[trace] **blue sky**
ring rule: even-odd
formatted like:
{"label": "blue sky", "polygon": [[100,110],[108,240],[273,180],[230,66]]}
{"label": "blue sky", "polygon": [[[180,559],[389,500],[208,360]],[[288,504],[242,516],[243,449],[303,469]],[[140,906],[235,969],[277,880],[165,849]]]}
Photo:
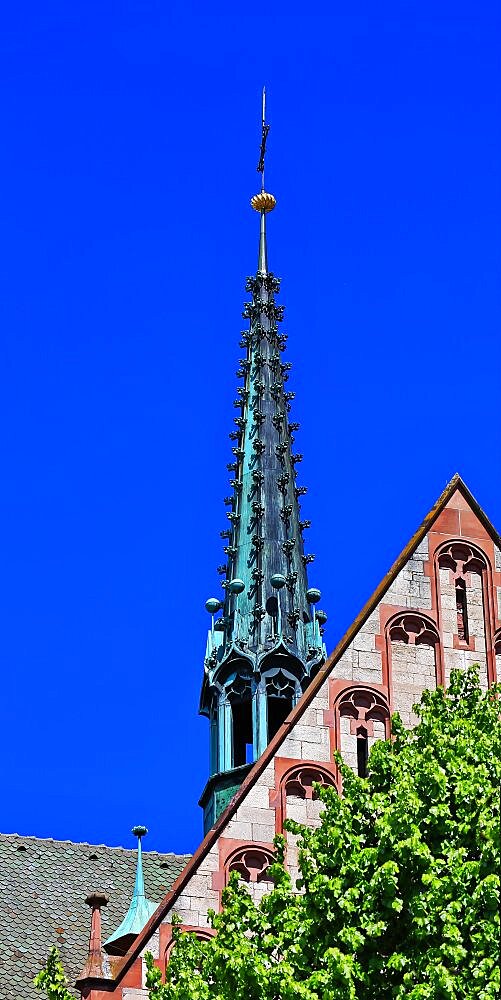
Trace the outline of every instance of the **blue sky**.
{"label": "blue sky", "polygon": [[2,549],[1,574],[2,694],[0,732],[4,768],[0,830],[129,846],[131,825],[145,822],[151,830],[145,848],[193,850],[202,834],[198,798],[207,777],[207,727],[196,713],[208,617],[203,602],[218,590],[224,511],[245,276],[256,269],[258,219],[248,206],[257,184],[260,88],[266,82],[271,128],[267,184],[279,201],[269,225],[270,266],[282,279],[298,434],[310,550],[318,555],[309,575],[329,616],[327,643],[332,649],[455,471],[459,471],[494,523],[501,528],[499,256],[500,220],[500,27],[497,3],[314,5],[218,5],[78,1],[4,7],[0,42],[1,112],[0,215]]}

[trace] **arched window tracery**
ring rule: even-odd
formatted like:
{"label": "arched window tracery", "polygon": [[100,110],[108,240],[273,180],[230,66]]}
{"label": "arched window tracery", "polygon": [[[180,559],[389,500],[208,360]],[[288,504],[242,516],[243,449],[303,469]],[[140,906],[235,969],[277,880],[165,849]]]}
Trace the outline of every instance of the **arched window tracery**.
{"label": "arched window tracery", "polygon": [[360,722],[364,725],[369,736],[374,736],[374,722],[379,722],[383,724],[385,733],[389,723],[389,710],[386,700],[383,695],[368,688],[355,688],[343,693],[338,703],[338,709],[340,717],[350,719],[350,731],[355,735]]}
{"label": "arched window tracery", "polygon": [[411,645],[424,645],[433,646],[439,642],[439,635],[436,626],[429,619],[418,613],[412,612],[410,613],[403,613],[392,619],[388,626],[389,637],[392,642],[401,642]]}
{"label": "arched window tracery", "polygon": [[368,755],[372,746],[376,740],[390,738],[390,713],[386,698],[381,694],[369,688],[358,687],[344,691],[338,701],[337,706],[340,750],[345,762],[360,776],[365,777]]}
{"label": "arched window tracery", "polygon": [[248,845],[236,851],[228,860],[226,867],[228,876],[232,871],[237,871],[245,882],[249,883],[272,882],[268,870],[274,859],[272,852],[262,847],[257,847],[253,845]]}
{"label": "arched window tracery", "polygon": [[315,765],[305,764],[294,768],[285,775],[283,781],[283,785],[285,796],[294,796],[303,800],[314,800],[318,798],[318,790],[314,785],[319,785],[324,787],[335,786],[335,781],[333,775],[327,770]]}
{"label": "arched window tracery", "polygon": [[442,568],[447,568],[451,569],[455,576],[464,577],[466,573],[471,571],[482,572],[487,566],[487,561],[484,553],[476,546],[463,540],[450,541],[441,546],[437,552],[437,557],[438,565]]}
{"label": "arched window tracery", "polygon": [[[197,926],[182,924],[180,929],[184,932],[188,932],[194,934],[197,939],[202,942],[211,940],[215,935],[215,931],[211,928],[202,928]],[[172,935],[172,930],[170,926],[169,931],[169,939],[164,949],[163,955],[165,967],[168,965],[173,949],[175,945],[175,941]]]}
{"label": "arched window tracery", "polygon": [[268,743],[275,736],[299,698],[301,694],[300,684],[295,676],[281,667],[276,667],[263,674],[263,681],[266,694],[267,727]]}

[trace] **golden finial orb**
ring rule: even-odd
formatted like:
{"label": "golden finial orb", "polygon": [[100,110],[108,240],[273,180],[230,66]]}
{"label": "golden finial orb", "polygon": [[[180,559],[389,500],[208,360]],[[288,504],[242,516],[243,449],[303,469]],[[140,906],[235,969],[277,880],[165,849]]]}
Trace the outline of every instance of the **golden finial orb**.
{"label": "golden finial orb", "polygon": [[258,212],[268,213],[274,209],[276,205],[276,199],[272,194],[263,190],[252,198],[250,203],[253,209]]}

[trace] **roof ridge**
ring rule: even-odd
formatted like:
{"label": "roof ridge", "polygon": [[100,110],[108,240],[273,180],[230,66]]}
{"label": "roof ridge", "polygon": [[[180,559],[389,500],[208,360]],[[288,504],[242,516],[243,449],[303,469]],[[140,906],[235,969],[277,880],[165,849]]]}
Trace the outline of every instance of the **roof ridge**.
{"label": "roof ridge", "polygon": [[[98,844],[80,841],[73,841],[68,839],[62,840],[49,837],[41,837],[34,835],[25,835],[17,833],[6,833],[0,832],[0,837],[9,840],[16,838],[20,840],[47,844],[68,845],[74,847],[78,847],[96,849],[102,848],[108,851],[120,851],[132,854],[136,854],[136,847],[129,848],[118,845],[109,845],[102,843]],[[190,852],[186,852],[182,854],[177,854],[171,851],[152,851],[144,851],[142,855],[150,855],[155,854],[163,858],[167,857],[180,858],[189,858],[192,856]]]}

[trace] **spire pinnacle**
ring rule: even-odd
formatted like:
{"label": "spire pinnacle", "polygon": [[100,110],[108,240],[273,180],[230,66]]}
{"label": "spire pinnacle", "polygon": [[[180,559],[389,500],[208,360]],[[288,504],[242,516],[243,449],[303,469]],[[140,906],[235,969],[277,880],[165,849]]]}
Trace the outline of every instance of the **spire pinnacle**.
{"label": "spire pinnacle", "polygon": [[270,125],[266,123],[266,94],[265,87],[263,87],[262,96],[262,122],[260,156],[256,171],[261,174],[261,191],[251,199],[251,205],[254,210],[260,212],[261,218],[258,263],[258,272],[262,274],[267,274],[267,251],[266,228],[266,214],[274,209],[276,204],[276,200],[273,195],[265,191],[264,181],[266,146]]}
{"label": "spire pinnacle", "polygon": [[137,862],[135,883],[133,893],[133,899],[145,898],[144,881],[142,859],[142,849],[141,840],[148,832],[147,827],[138,825],[134,827],[131,832],[138,838],[137,855]]}
{"label": "spire pinnacle", "polygon": [[103,892],[95,891],[86,897],[85,903],[91,908],[91,927],[87,960],[77,982],[77,987],[83,986],[86,980],[97,978],[108,978],[109,972],[107,956],[103,954],[101,943],[101,908],[107,905],[109,899]]}

